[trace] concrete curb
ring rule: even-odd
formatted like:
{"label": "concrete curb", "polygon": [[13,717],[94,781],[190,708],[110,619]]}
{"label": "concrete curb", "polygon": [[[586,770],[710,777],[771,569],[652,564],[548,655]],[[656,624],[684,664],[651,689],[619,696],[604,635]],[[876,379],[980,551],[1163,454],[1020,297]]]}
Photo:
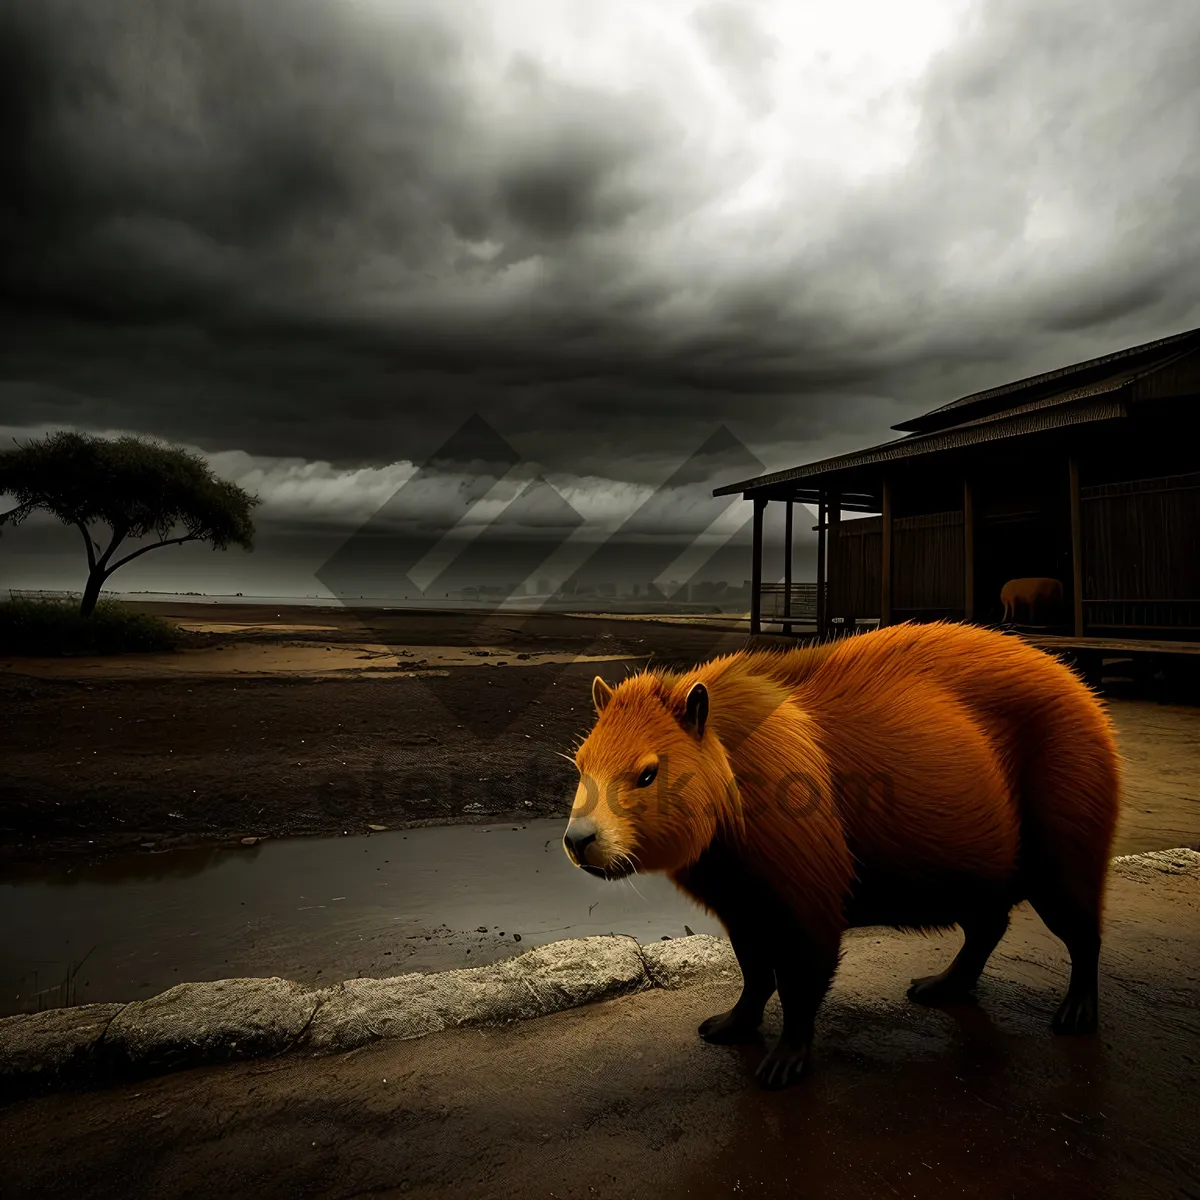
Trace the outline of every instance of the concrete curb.
{"label": "concrete curb", "polygon": [[1200,851],[1189,848],[1171,849],[1117,857],[1111,860],[1111,869],[1116,873],[1137,882],[1151,882],[1157,874],[1197,874],[1200,870]]}
{"label": "concrete curb", "polygon": [[383,1038],[409,1039],[460,1026],[503,1025],[655,987],[673,988],[717,978],[737,979],[737,965],[728,942],[705,934],[644,946],[627,936],[591,937],[555,942],[488,966],[426,974],[416,973],[381,979],[359,978],[314,991],[284,979],[236,979],[180,984],[155,997],[125,1004],[92,1004],[0,1019],[0,1103],[47,1091],[94,1086],[215,1063],[301,1051],[321,1054],[346,1051]]}
{"label": "concrete curb", "polygon": [[623,937],[591,937],[553,943],[489,966],[427,974],[409,974],[391,978],[349,980],[326,992],[299,1047],[320,1052],[344,1051],[381,1038],[415,1038],[447,1028],[469,1025],[493,1025],[531,1018],[641,990],[651,985],[643,950],[634,939]]}
{"label": "concrete curb", "polygon": [[[674,989],[721,981],[735,983],[741,976],[729,942],[706,934],[642,945],[630,937],[591,937],[555,942],[485,967],[378,979],[352,979],[326,989],[310,990],[284,979],[238,979],[182,984],[150,999],[124,1004],[92,1004],[0,1019],[0,1101],[10,1101],[42,1092],[101,1085],[191,1067],[298,1051],[320,1054],[344,1051],[384,1038],[414,1039],[447,1028],[506,1024],[652,988]],[[1200,851],[1178,849],[1114,858],[1112,871],[1136,882],[1152,882],[1163,874],[1200,876]]]}

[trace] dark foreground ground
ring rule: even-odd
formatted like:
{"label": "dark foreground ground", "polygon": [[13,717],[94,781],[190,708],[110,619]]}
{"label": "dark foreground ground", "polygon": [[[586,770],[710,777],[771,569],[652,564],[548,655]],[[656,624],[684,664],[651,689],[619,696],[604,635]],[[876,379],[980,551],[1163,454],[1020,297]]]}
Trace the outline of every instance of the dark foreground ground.
{"label": "dark foreground ground", "polygon": [[751,1074],[763,1047],[707,1047],[694,1034],[700,1019],[729,1005],[735,993],[724,985],[651,992],[496,1030],[447,1032],[408,1042],[385,1042],[334,1058],[274,1060],[194,1071],[92,1093],[46,1097],[0,1110],[4,1196],[155,1197],[706,1197],[814,1197],[1147,1198],[1200,1196],[1196,1112],[1200,1096],[1200,878],[1156,872],[1114,880],[1102,967],[1102,1032],[1096,1039],[1055,1039],[1047,1027],[1065,980],[1064,952],[1029,911],[1021,911],[984,976],[978,1006],[946,1011],[919,1009],[902,999],[908,978],[941,966],[958,944],[954,935],[927,939],[866,931],[852,938],[819,1026],[819,1051],[811,1075],[791,1092],[762,1093]]}
{"label": "dark foreground ground", "polygon": [[[193,653],[225,646],[233,663],[246,648],[334,660],[364,643],[405,650],[401,658],[362,657],[362,670],[315,676],[283,669],[265,675],[225,668],[194,674],[121,674],[93,677],[65,660],[51,677],[26,674],[26,664],[0,662],[0,861],[44,861],[50,858],[304,834],[363,833],[370,827],[564,815],[574,791],[575,769],[562,757],[591,723],[590,682],[597,672],[613,680],[645,661],[687,664],[746,645],[746,636],[703,625],[553,614],[480,616],[465,613],[389,612],[253,606],[146,604],[147,611],[186,623],[270,623],[274,629],[190,634]],[[1120,699],[1113,707],[1127,761],[1128,852],[1193,843],[1200,771],[1200,709]],[[435,671],[420,668],[422,647],[487,649],[476,664]],[[615,657],[611,660],[529,665],[545,654]],[[127,656],[121,665],[137,669],[137,656]]]}
{"label": "dark foreground ground", "polygon": [[[0,858],[41,860],[56,854],[93,854],[145,846],[160,849],[202,841],[318,833],[363,832],[366,826],[561,814],[574,791],[574,768],[560,757],[589,726],[591,679],[598,671],[615,680],[641,661],[691,662],[744,644],[745,637],[707,628],[557,615],[482,618],[464,613],[362,612],[340,609],[146,604],[146,610],[176,620],[334,626],[334,630],[191,635],[191,648],[267,643],[295,647],[370,643],[409,649],[410,655],[388,670],[386,660],[364,659],[363,672],[314,677],[284,671],[265,676],[216,672],[186,676],[72,677],[69,662],[54,679],[0,669],[0,709],[5,722],[0,779]],[[412,675],[423,646],[492,648],[476,665]],[[528,665],[520,656],[550,653],[624,658],[616,661]]]}

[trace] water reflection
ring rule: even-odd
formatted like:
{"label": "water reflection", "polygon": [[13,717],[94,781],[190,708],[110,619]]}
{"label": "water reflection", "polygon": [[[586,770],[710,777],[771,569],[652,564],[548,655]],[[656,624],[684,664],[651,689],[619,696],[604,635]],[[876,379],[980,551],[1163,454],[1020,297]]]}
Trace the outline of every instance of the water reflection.
{"label": "water reflection", "polygon": [[194,877],[228,859],[253,860],[262,849],[262,843],[248,846],[238,845],[209,846],[142,854],[121,854],[83,865],[47,867],[36,863],[19,863],[6,866],[3,881],[5,885],[28,886],[32,884],[44,884],[56,887],[69,887],[81,885],[119,885],[124,883]]}
{"label": "water reflection", "polygon": [[436,827],[358,837],[308,838],[117,857],[70,869],[25,867],[0,885],[0,927],[6,931],[0,958],[0,1015],[71,1003],[144,998],[181,981],[276,974],[317,985],[350,977],[478,965],[560,938],[612,933],[653,940],[686,932],[719,932],[719,926],[656,876],[611,885],[572,868],[561,851],[561,821],[536,821],[523,827],[475,826]]}

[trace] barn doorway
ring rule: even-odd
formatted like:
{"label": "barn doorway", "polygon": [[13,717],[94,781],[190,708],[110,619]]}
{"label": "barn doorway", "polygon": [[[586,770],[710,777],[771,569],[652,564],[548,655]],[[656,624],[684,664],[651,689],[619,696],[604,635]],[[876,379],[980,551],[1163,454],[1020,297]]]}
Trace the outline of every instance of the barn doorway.
{"label": "barn doorway", "polygon": [[1035,628],[1049,632],[1070,633],[1072,626],[1072,558],[1069,523],[1050,505],[1032,511],[991,514],[980,519],[976,532],[975,577],[976,619],[990,625],[999,625],[1004,617],[1000,591],[1009,580],[1027,577],[1046,577],[1060,580],[1063,590],[1063,603],[1054,609],[1047,609],[1037,614],[1032,625],[1028,613],[1019,615],[1017,623],[1020,628]]}

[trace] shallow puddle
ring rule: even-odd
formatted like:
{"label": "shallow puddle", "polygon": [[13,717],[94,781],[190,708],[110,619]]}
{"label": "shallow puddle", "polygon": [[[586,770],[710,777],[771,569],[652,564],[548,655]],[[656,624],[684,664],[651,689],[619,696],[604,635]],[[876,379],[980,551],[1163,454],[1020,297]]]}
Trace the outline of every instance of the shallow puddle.
{"label": "shallow puddle", "polygon": [[647,942],[692,931],[720,933],[720,926],[658,876],[607,884],[572,867],[560,847],[564,821],[536,821],[525,825],[436,827],[352,837],[291,839],[241,846],[129,855],[74,869],[32,867],[8,871],[0,888],[0,1016],[75,1003],[143,999],[179,982],[275,974],[310,984],[334,983],[344,978],[481,965],[557,939],[597,934],[629,935]]}

